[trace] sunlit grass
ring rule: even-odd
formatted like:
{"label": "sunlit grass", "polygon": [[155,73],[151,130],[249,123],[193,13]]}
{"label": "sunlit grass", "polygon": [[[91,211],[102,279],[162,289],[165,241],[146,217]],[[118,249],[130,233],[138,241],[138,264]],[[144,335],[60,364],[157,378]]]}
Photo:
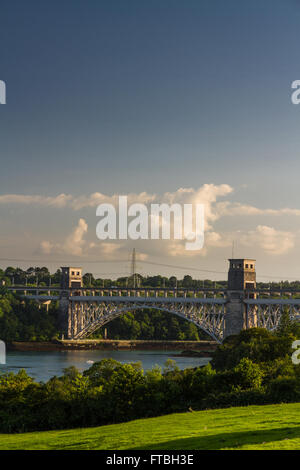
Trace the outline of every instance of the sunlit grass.
{"label": "sunlit grass", "polygon": [[0,434],[0,449],[95,449],[118,450],[124,449],[177,450],[220,449],[300,449],[300,404],[290,404],[259,406],[213,410],[167,415],[162,417],[138,420],[126,423],[92,428],[58,431],[29,433],[13,435],[5,434]]}

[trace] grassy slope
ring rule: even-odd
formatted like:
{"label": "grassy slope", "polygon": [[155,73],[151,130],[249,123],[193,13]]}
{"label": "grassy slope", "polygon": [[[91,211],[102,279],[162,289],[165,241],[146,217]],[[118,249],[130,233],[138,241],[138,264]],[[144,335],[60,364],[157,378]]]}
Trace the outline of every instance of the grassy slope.
{"label": "grassy slope", "polygon": [[111,425],[94,428],[21,434],[15,435],[0,434],[0,449],[104,449],[108,450],[129,449],[165,449],[169,450],[224,449],[300,449],[300,403],[291,404],[245,407],[167,415],[162,417],[138,420],[127,423]]}

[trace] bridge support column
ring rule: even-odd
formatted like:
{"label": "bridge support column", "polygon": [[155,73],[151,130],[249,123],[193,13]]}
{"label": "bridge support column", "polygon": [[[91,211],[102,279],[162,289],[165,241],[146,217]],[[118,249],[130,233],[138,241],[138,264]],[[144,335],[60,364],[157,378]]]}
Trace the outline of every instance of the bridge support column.
{"label": "bridge support column", "polygon": [[68,331],[68,326],[69,318],[68,320],[69,314],[69,303],[70,305],[69,297],[69,293],[67,292],[62,292],[62,293],[59,300],[59,327],[62,331],[64,334],[69,332]]}
{"label": "bridge support column", "polygon": [[[256,281],[255,260],[242,258],[240,259],[229,259],[230,264],[228,274],[228,284],[227,299],[225,321],[225,329],[224,336],[225,338],[231,335],[239,334],[240,331],[247,328],[255,327],[257,323],[255,316],[247,319],[247,307],[244,301],[245,299],[245,294],[251,298],[255,298],[255,292],[251,293],[256,287]],[[247,290],[251,292],[246,293]]]}
{"label": "bridge support column", "polygon": [[67,338],[70,339],[72,338],[72,307],[68,309],[67,324]]}
{"label": "bridge support column", "polygon": [[244,295],[242,291],[227,291],[228,301],[226,305],[225,325],[224,338],[233,335],[239,334],[241,330],[247,328],[246,315],[246,307],[243,301]]}
{"label": "bridge support column", "polygon": [[74,303],[74,305],[71,301],[69,304],[67,320],[67,333],[68,339],[72,339],[77,333],[80,326],[82,315],[82,310],[78,304],[79,303]]}

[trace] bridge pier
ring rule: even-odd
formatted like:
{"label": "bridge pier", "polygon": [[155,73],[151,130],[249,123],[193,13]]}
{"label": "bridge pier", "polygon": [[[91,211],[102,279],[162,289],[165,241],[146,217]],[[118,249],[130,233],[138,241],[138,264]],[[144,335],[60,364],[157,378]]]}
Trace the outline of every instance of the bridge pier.
{"label": "bridge pier", "polygon": [[225,338],[231,335],[239,334],[243,329],[250,328],[257,326],[257,319],[255,315],[248,317],[247,306],[245,302],[245,290],[253,290],[253,293],[248,294],[248,298],[255,298],[256,281],[255,260],[251,259],[229,259],[230,265],[228,275],[228,289],[226,293],[227,297],[226,308],[225,323],[224,338]]}
{"label": "bridge pier", "polygon": [[227,291],[227,299],[226,308],[225,323],[224,338],[233,335],[239,334],[241,330],[245,329],[247,327],[246,320],[246,308],[243,299],[244,296],[242,291]]}
{"label": "bridge pier", "polygon": [[69,292],[66,291],[61,293],[59,300],[59,315],[58,319],[59,323],[59,327],[63,332],[64,334],[67,333],[69,338],[70,313],[71,310],[70,305],[69,296]]}

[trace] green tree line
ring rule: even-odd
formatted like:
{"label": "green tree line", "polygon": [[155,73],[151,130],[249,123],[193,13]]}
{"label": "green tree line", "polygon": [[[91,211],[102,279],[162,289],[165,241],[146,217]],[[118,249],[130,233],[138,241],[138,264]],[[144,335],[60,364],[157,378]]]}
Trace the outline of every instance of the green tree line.
{"label": "green tree line", "polygon": [[[134,284],[139,287],[174,288],[190,288],[194,289],[211,288],[221,288],[225,289],[227,286],[227,280],[222,280],[215,281],[208,279],[195,279],[191,276],[187,274],[180,279],[175,276],[166,277],[161,275],[145,276],[137,273],[134,277],[129,275],[115,279],[95,277],[91,272],[83,274],[83,282],[85,287],[100,287],[109,288],[113,286],[118,287],[132,287]],[[59,269],[54,273],[51,274],[47,267],[30,267],[25,270],[18,267],[9,266],[4,269],[0,269],[0,282],[3,281],[7,285],[30,285],[34,286],[38,285],[43,286],[59,286],[61,279],[61,270]],[[276,289],[283,288],[300,289],[300,281],[291,281],[283,280],[279,282],[257,282],[257,288],[267,288]]]}
{"label": "green tree line", "polygon": [[169,360],[162,371],[158,366],[144,373],[141,364],[123,364],[111,359],[105,359],[92,365],[89,369],[81,373],[74,367],[67,368],[62,376],[52,378],[45,383],[37,383],[22,370],[16,374],[8,373],[0,375],[0,432],[19,432],[92,426],[96,426],[177,412],[236,406],[290,402],[300,402],[300,366],[291,362],[292,342],[300,336],[299,326],[284,321],[276,334],[262,329],[243,330],[239,335],[227,338],[214,354],[211,364],[193,369],[179,370],[174,361]]}

